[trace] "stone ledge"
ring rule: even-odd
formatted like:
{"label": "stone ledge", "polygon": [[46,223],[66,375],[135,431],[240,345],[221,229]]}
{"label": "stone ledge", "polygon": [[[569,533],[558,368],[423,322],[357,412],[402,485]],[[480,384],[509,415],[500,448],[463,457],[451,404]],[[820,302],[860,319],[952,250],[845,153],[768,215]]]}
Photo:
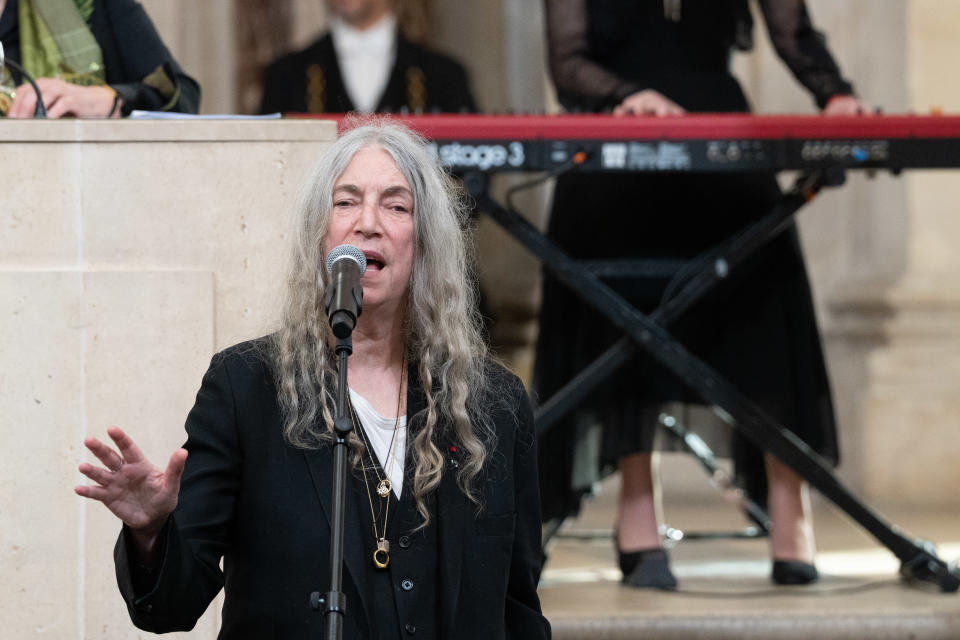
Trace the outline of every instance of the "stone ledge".
{"label": "stone ledge", "polygon": [[271,120],[249,119],[121,120],[89,119],[39,120],[0,119],[0,139],[6,143],[17,142],[122,142],[127,143],[212,141],[225,143],[236,142],[272,142],[285,141],[308,142],[330,142],[336,138],[336,124],[333,120],[313,119],[287,119]]}

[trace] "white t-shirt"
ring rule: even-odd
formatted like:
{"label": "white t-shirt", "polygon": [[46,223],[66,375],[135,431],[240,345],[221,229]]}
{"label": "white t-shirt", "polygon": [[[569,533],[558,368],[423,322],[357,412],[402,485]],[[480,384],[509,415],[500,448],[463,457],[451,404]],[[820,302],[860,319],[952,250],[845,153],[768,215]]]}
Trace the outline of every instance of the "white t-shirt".
{"label": "white t-shirt", "polygon": [[[364,431],[368,442],[385,472],[389,473],[393,490],[397,498],[401,497],[404,473],[406,434],[406,415],[401,416],[399,422],[392,418],[386,418],[380,415],[365,398],[356,393],[353,389],[349,389],[351,402]],[[393,448],[393,463],[391,467],[388,455],[395,425],[396,421],[396,437]]]}
{"label": "white t-shirt", "polygon": [[348,94],[357,110],[371,114],[375,109],[386,88],[396,55],[396,17],[392,14],[388,14],[374,25],[362,31],[353,28],[337,17],[331,19],[330,30],[343,81]]}

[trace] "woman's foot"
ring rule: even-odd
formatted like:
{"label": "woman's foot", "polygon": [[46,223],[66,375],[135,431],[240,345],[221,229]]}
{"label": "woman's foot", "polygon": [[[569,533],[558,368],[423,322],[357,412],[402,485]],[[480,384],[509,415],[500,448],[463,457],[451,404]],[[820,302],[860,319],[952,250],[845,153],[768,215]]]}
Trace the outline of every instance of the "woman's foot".
{"label": "woman's foot", "polygon": [[669,557],[666,550],[659,547],[631,552],[619,552],[619,564],[623,574],[622,583],[638,588],[654,588],[668,590],[674,590],[677,586],[677,582],[669,567]]}
{"label": "woman's foot", "polygon": [[769,505],[772,524],[770,535],[771,554],[773,558],[772,582],[779,585],[798,585],[815,583],[820,577],[814,564],[815,546],[810,511],[808,488],[805,482],[789,468],[772,455],[766,454],[765,459],[769,485]]}
{"label": "woman's foot", "polygon": [[[614,534],[624,584],[640,588],[676,589],[676,580],[669,568],[668,553],[660,547],[661,539],[658,528],[656,489],[652,469],[653,460],[650,453],[640,453],[623,457],[618,461],[621,474],[621,490],[618,507],[618,519]],[[622,549],[635,550],[626,552]]]}
{"label": "woman's foot", "polygon": [[802,562],[774,560],[771,577],[772,581],[778,585],[806,585],[816,583],[819,579],[819,574],[816,568],[813,564]]}

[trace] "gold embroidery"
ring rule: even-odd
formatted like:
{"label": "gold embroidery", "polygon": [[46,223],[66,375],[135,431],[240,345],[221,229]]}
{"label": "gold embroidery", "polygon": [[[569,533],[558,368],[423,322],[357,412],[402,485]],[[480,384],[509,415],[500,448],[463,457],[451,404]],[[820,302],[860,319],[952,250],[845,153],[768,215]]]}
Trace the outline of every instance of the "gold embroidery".
{"label": "gold embroidery", "polygon": [[306,89],[306,101],[307,111],[313,113],[323,113],[325,110],[325,76],[323,68],[317,64],[311,64],[306,71],[307,84]]}
{"label": "gold embroidery", "polygon": [[425,111],[426,107],[426,96],[425,79],[423,71],[418,67],[412,67],[406,70],[406,82],[407,104],[408,108],[411,113],[421,113]]}

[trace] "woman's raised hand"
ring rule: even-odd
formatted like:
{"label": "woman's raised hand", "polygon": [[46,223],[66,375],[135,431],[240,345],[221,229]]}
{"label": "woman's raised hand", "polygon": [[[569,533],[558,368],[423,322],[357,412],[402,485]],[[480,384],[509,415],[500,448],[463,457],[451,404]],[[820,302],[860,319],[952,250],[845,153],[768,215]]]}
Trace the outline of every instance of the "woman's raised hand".
{"label": "woman's raised hand", "polygon": [[111,427],[106,431],[116,445],[117,451],[93,437],[86,438],[83,443],[106,468],[99,467],[85,462],[79,465],[79,471],[97,484],[76,486],[75,491],[78,495],[100,501],[130,528],[139,541],[148,542],[158,534],[177,504],[180,481],[187,456],[187,450],[180,448],[171,455],[165,471],[153,466],[129,436],[117,427]]}

